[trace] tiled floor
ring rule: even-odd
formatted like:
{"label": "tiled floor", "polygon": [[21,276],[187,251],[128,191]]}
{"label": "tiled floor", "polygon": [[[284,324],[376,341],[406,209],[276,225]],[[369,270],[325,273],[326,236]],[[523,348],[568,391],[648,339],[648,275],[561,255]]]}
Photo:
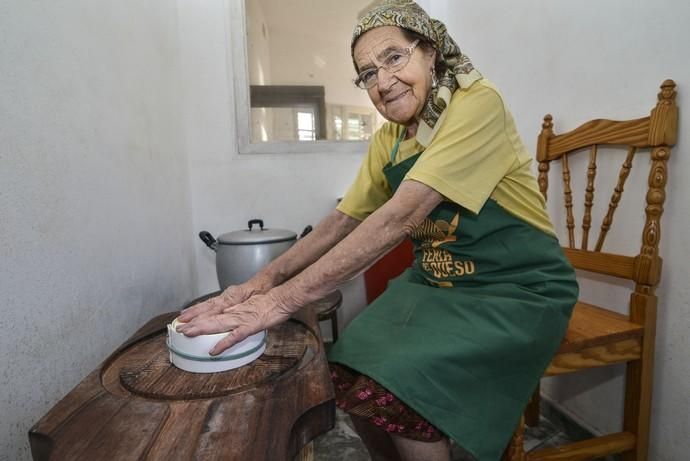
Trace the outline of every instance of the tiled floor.
{"label": "tiled floor", "polygon": [[[315,461],[370,461],[370,458],[363,444],[353,429],[348,416],[344,413],[338,410],[336,414],[336,427],[328,433],[316,439],[315,444]],[[567,443],[570,439],[566,434],[548,420],[542,417],[539,426],[532,428],[527,428],[525,435],[525,446],[528,451],[538,448],[543,448]],[[472,461],[473,459],[458,447],[453,447],[453,461]]]}

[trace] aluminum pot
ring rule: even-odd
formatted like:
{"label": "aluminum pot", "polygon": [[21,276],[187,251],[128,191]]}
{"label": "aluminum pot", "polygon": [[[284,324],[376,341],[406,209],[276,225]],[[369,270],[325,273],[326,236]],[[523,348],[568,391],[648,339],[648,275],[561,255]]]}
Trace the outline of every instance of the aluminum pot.
{"label": "aluminum pot", "polygon": [[[246,281],[271,261],[291,247],[298,240],[295,232],[287,230],[265,228],[263,220],[259,219],[253,219],[248,222],[247,229],[230,232],[220,235],[217,240],[208,231],[200,231],[199,236],[204,243],[216,253],[216,270],[220,287],[222,291],[230,285],[236,285]],[[312,226],[307,226],[302,233],[300,238],[312,231]],[[258,228],[253,226],[258,224]]]}

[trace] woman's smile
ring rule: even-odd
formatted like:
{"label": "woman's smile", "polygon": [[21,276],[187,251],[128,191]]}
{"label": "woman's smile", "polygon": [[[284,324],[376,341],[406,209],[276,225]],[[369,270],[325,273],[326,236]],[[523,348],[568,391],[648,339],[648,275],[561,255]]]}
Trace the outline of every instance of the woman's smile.
{"label": "woman's smile", "polygon": [[401,100],[404,97],[410,93],[411,89],[408,89],[394,96],[390,96],[384,97],[384,102],[385,104],[389,104],[394,103]]}

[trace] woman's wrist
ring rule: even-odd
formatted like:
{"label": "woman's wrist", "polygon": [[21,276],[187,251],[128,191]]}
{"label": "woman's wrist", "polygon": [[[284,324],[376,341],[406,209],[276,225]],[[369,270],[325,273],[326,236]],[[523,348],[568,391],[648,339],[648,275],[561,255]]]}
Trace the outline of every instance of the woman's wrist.
{"label": "woman's wrist", "polygon": [[270,290],[268,294],[272,297],[277,309],[289,314],[292,314],[300,310],[306,303],[299,296],[295,296],[295,291],[289,289],[284,285],[280,285]]}
{"label": "woman's wrist", "polygon": [[267,274],[259,273],[243,284],[248,291],[249,291],[251,295],[260,294],[264,294],[271,290],[275,285],[272,277]]}

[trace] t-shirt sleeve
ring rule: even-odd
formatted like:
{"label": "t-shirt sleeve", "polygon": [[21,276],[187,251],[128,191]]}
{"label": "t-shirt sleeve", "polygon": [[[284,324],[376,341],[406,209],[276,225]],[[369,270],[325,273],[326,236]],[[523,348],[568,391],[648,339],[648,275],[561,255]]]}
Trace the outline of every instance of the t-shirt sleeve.
{"label": "t-shirt sleeve", "polygon": [[446,117],[433,140],[405,177],[425,184],[434,189],[449,200],[457,203],[475,213],[479,212],[500,181],[518,162],[518,157],[507,138],[505,131],[505,109],[501,96],[493,89],[477,83],[468,90],[456,92],[449,106]]}
{"label": "t-shirt sleeve", "polygon": [[363,160],[355,180],[350,187],[342,200],[337,207],[338,210],[355,219],[362,221],[392,197],[392,191],[382,171],[389,159],[388,155],[392,147],[392,142],[395,138],[390,127],[386,124],[374,134],[370,142],[367,154]]}

